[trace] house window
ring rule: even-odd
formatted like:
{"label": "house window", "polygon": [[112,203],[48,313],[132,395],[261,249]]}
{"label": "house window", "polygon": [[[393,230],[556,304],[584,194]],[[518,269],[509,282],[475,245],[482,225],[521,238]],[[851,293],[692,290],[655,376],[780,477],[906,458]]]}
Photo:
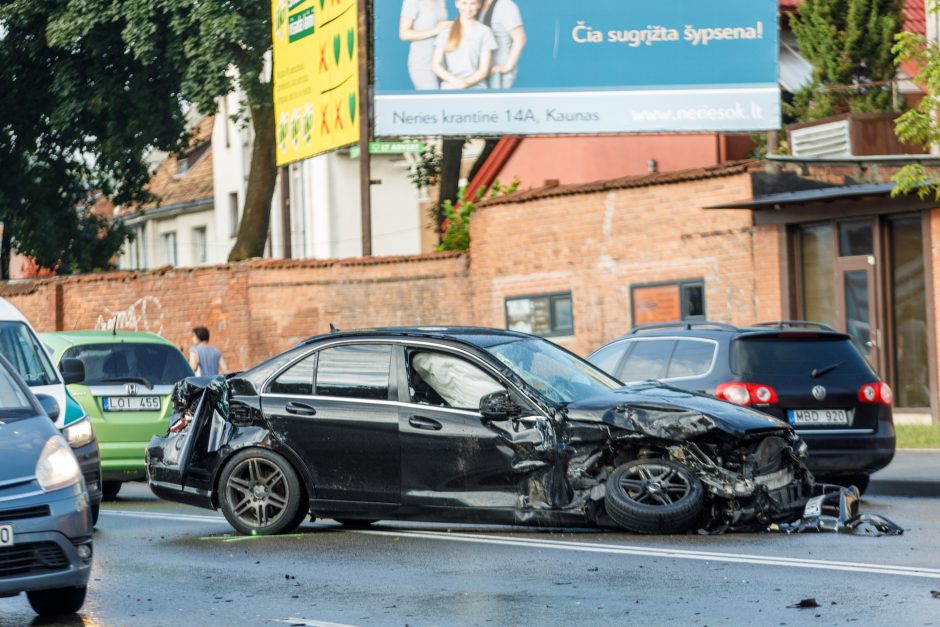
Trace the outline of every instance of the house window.
{"label": "house window", "polygon": [[164,259],[165,263],[173,266],[177,266],[177,240],[175,232],[168,232],[161,235],[164,254]]}
{"label": "house window", "polygon": [[543,336],[562,336],[574,334],[572,299],[571,292],[552,294],[534,296],[506,298],[505,305],[506,325],[507,329]]}
{"label": "house window", "polygon": [[230,237],[237,237],[239,226],[239,209],[238,194],[235,192],[229,194],[229,207],[230,229]]}
{"label": "house window", "polygon": [[706,308],[704,278],[679,281],[635,285],[631,286],[632,316],[634,326],[640,325],[681,320],[694,321],[706,319]]}
{"label": "house window", "polygon": [[193,257],[195,264],[205,264],[207,261],[207,230],[205,226],[193,228]]}

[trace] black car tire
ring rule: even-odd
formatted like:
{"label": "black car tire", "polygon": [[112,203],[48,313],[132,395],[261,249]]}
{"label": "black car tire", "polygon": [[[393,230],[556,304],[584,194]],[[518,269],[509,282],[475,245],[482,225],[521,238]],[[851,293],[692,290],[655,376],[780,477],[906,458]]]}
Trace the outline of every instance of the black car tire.
{"label": "black car tire", "polygon": [[42,617],[58,616],[77,613],[83,605],[86,596],[87,586],[75,587],[30,591],[26,593],[29,602],[34,611]]}
{"label": "black car tire", "polygon": [[850,474],[833,476],[824,476],[816,479],[824,483],[830,483],[844,487],[848,487],[853,485],[857,487],[860,495],[864,494],[869,486],[871,475],[867,473]]}
{"label": "black car tire", "polygon": [[605,503],[608,514],[623,529],[633,532],[647,534],[668,534],[685,532],[695,527],[701,519],[705,503],[705,494],[701,482],[689,469],[673,461],[660,459],[644,459],[630,462],[617,467],[608,478]]}
{"label": "black car tire", "polygon": [[115,500],[122,487],[122,482],[118,481],[102,481],[102,500],[109,501]]}
{"label": "black car tire", "polygon": [[367,529],[377,520],[371,519],[361,519],[339,518],[334,518],[335,521],[348,528],[353,529]]}
{"label": "black car tire", "polygon": [[294,469],[284,457],[270,450],[257,448],[245,450],[235,454],[226,464],[220,476],[218,500],[225,518],[239,532],[248,535],[268,535],[288,533],[296,529],[307,516],[309,508],[305,491]]}
{"label": "black car tire", "polygon": [[95,504],[91,506],[92,520],[92,526],[94,527],[97,523],[99,518],[100,512],[100,504]]}

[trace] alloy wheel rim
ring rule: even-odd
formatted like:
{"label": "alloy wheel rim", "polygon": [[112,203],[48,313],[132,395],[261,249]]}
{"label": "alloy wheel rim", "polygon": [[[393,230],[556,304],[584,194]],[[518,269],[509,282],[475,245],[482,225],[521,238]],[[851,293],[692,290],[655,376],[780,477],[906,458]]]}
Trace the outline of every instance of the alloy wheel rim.
{"label": "alloy wheel rim", "polygon": [[252,528],[262,528],[274,525],[285,515],[290,497],[290,490],[284,474],[277,465],[263,458],[248,458],[239,463],[229,477],[227,484],[229,501],[233,504],[232,509],[233,514],[241,523]]}
{"label": "alloy wheel rim", "polygon": [[676,469],[668,466],[656,464],[645,464],[630,467],[619,480],[619,484],[627,498],[639,504],[658,506],[666,506],[671,505],[681,500],[689,494],[692,488],[691,484],[686,477]]}

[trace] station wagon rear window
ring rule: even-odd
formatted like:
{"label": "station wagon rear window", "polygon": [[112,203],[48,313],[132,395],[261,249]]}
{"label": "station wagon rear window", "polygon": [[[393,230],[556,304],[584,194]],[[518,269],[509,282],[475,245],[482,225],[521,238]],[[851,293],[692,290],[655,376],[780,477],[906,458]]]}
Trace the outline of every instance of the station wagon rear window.
{"label": "station wagon rear window", "polygon": [[86,379],[81,383],[85,385],[111,385],[127,382],[127,378],[145,379],[147,383],[154,385],[170,385],[193,374],[189,364],[180,352],[173,347],[160,344],[142,343],[106,343],[75,346],[65,351],[62,358],[76,358],[84,363]]}
{"label": "station wagon rear window", "polygon": [[735,373],[745,376],[822,376],[830,372],[839,376],[874,377],[871,368],[849,339],[841,336],[783,334],[738,338],[732,345],[731,367]]}

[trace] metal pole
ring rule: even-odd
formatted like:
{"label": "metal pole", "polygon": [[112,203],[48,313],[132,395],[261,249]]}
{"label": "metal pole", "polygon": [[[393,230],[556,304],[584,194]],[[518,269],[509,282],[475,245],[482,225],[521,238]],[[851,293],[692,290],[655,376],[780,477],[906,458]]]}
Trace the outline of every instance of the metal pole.
{"label": "metal pole", "polygon": [[369,16],[367,12],[367,0],[358,0],[358,34],[359,56],[359,111],[360,137],[359,141],[361,216],[362,256],[372,256],[371,215],[371,175],[369,145],[370,133],[369,57],[370,53],[369,24]]}
{"label": "metal pole", "polygon": [[280,168],[281,212],[281,225],[283,249],[283,258],[288,259],[292,258],[292,239],[291,218],[290,195],[290,171],[289,166],[283,166]]}

